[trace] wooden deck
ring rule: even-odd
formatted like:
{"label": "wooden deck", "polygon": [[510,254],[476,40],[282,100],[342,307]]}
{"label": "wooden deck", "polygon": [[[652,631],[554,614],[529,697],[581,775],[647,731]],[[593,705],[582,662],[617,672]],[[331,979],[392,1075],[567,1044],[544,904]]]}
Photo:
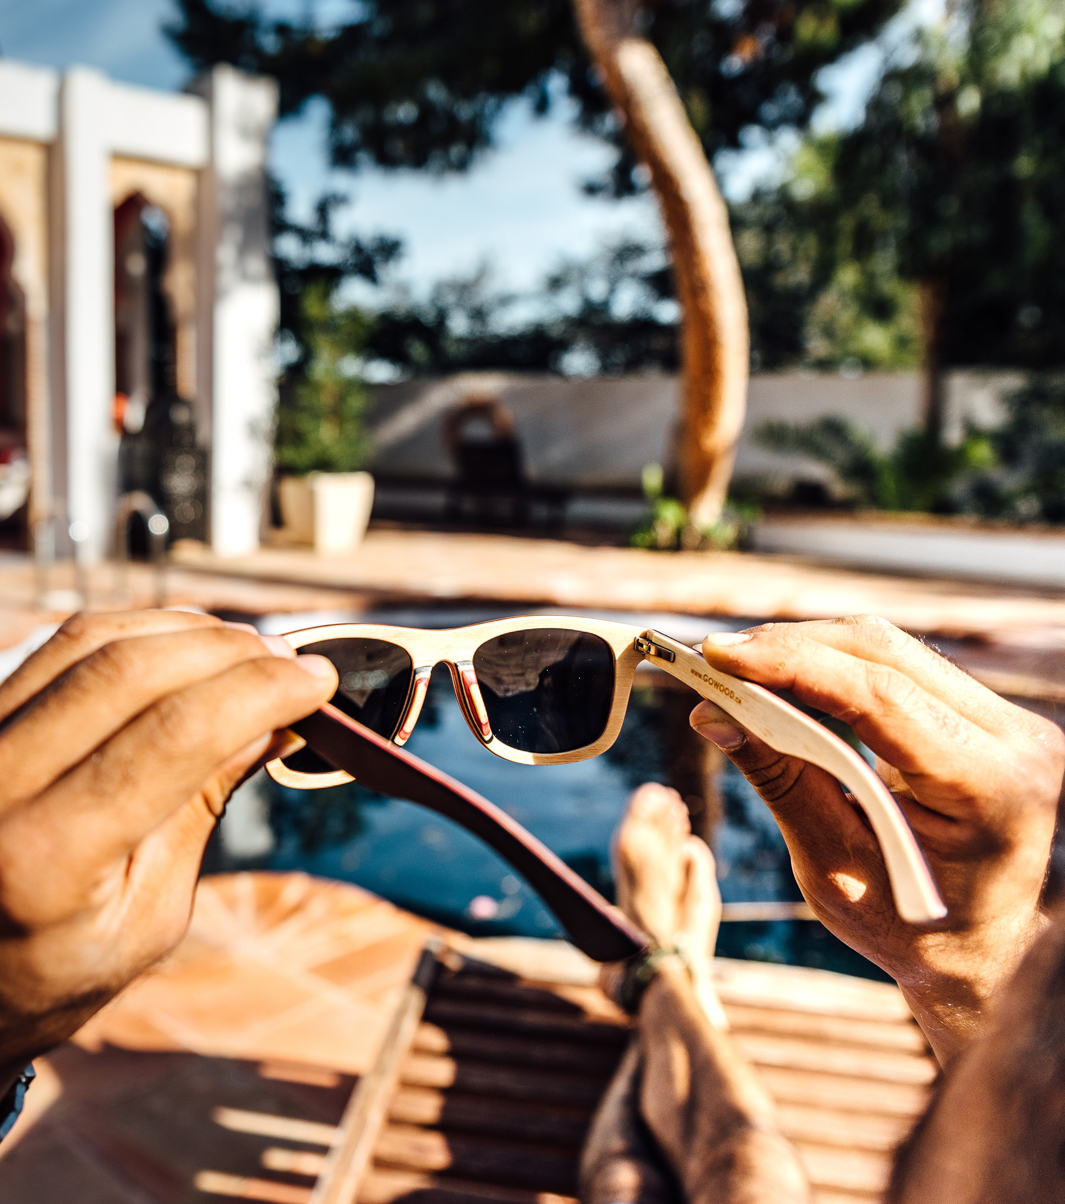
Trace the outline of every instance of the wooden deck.
{"label": "wooden deck", "polygon": [[[626,1021],[594,987],[595,966],[562,942],[482,940],[447,933],[354,887],[294,875],[244,874],[203,880],[189,937],[168,962],[127,991],[67,1045],[39,1063],[41,1078],[30,1093],[27,1114],[0,1149],[0,1197],[8,1204],[77,1200],[79,1204],[205,1204],[237,1199],[309,1204],[358,1075],[374,1074],[374,1064],[426,940],[435,934],[469,963],[444,954],[445,965],[413,1019],[358,1198],[361,1204],[456,1204],[459,1199],[535,1204],[573,1195],[575,1157],[591,1110],[627,1039]],[[777,1099],[784,1128],[798,1144],[822,1204],[854,1204],[879,1198],[893,1145],[922,1105],[936,1069],[898,991],[890,986],[812,970],[719,960],[715,972],[738,1041]]]}

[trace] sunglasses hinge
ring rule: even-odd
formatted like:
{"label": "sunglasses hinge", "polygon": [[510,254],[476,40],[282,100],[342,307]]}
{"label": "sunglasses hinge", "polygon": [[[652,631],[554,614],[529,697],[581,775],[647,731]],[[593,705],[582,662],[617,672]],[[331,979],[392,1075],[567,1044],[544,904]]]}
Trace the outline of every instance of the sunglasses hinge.
{"label": "sunglasses hinge", "polygon": [[643,636],[637,636],[634,641],[634,648],[645,656],[654,656],[671,663],[676,661],[676,653],[660,646]]}

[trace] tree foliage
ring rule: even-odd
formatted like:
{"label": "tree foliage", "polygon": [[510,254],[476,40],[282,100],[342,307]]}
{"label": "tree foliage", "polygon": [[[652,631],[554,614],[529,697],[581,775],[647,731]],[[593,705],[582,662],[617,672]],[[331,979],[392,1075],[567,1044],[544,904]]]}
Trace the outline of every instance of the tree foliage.
{"label": "tree foliage", "polygon": [[[613,169],[593,186],[622,194],[643,187],[577,32],[569,0],[352,0],[350,20],[324,30],[312,22],[272,19],[254,2],[236,8],[219,0],[176,0],[177,16],[166,31],[188,61],[200,70],[222,62],[279,79],[282,114],[294,113],[314,96],[330,104],[330,150],[334,163],[354,168],[367,163],[445,171],[464,170],[491,144],[496,123],[506,103],[524,97],[542,114],[566,96],[576,103],[576,120],[584,129],[613,141],[620,153]],[[819,69],[871,37],[900,6],[900,0],[659,0],[638,10],[638,25],[659,50],[679,90],[689,118],[709,157],[740,144],[741,132],[753,125],[771,130],[804,124],[821,97],[814,78]]]}
{"label": "tree foliage", "polygon": [[[1065,246],[1057,233],[1065,203],[1065,14],[1057,0],[1005,0],[1001,3],[960,5],[946,25],[923,33],[909,55],[892,64],[881,79],[860,126],[836,140],[807,212],[816,221],[818,207],[825,204],[832,233],[824,242],[841,266],[850,260],[869,266],[881,258],[903,280],[939,290],[939,312],[923,337],[935,339],[943,363],[1042,367],[1061,363],[1065,336]],[[855,235],[848,244],[844,231],[850,223]]]}
{"label": "tree foliage", "polygon": [[533,293],[525,295],[494,288],[489,270],[482,268],[469,277],[439,282],[424,302],[401,298],[392,301],[377,314],[364,349],[367,357],[385,361],[411,374],[431,375],[452,371],[486,369],[608,375],[651,369],[670,371],[677,369],[676,310],[667,260],[662,250],[624,238],[583,259],[567,260],[556,267]]}

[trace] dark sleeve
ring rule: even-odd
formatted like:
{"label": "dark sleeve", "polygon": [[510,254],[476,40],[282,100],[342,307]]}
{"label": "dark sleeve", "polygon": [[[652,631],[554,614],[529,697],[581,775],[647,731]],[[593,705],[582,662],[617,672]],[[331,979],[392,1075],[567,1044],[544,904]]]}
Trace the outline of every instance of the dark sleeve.
{"label": "dark sleeve", "polygon": [[22,1111],[25,1095],[29,1085],[35,1076],[34,1068],[30,1064],[19,1076],[0,1101],[0,1141],[9,1134]]}

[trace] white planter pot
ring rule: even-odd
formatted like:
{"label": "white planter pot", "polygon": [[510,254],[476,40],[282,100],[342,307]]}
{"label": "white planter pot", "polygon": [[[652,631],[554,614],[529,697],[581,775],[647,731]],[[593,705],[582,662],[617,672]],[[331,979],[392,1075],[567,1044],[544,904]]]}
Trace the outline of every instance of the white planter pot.
{"label": "white planter pot", "polygon": [[316,472],[303,477],[285,477],[279,483],[279,499],[287,541],[313,546],[318,555],[341,555],[355,551],[363,539],[369,520],[374,494],[374,479],[368,472],[326,473]]}

